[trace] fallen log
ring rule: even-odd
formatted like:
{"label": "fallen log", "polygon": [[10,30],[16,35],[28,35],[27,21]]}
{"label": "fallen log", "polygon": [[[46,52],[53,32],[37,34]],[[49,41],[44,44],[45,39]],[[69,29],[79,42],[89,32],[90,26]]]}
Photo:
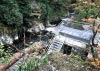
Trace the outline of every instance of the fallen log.
{"label": "fallen log", "polygon": [[11,57],[11,58],[8,63],[9,64],[4,64],[0,65],[0,71],[6,71],[6,69],[7,69],[17,62],[20,58],[21,58],[26,54],[28,53],[29,54],[36,51],[41,51],[43,48],[43,46],[38,44],[39,45],[35,45],[33,48],[31,47],[23,49],[21,52],[18,52],[13,55],[13,57]]}
{"label": "fallen log", "polygon": [[27,48],[23,49],[23,52],[21,52],[15,53],[13,57],[11,57],[11,58],[8,63],[9,64],[4,64],[0,65],[0,71],[6,71],[6,69],[7,69],[13,65],[15,63],[21,58],[24,57],[22,56],[26,54],[24,53],[31,53],[35,51],[34,48]]}
{"label": "fallen log", "polygon": [[4,71],[11,66],[16,62],[23,56],[22,53],[18,52],[19,53],[15,53],[13,57],[10,59],[8,64],[6,64],[0,65],[0,71]]}

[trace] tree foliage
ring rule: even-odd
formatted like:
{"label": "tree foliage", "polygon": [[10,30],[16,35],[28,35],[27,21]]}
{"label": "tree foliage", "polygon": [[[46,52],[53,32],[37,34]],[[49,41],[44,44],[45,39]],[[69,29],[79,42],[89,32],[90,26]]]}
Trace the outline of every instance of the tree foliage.
{"label": "tree foliage", "polygon": [[25,24],[27,18],[28,18],[31,11],[31,6],[30,8],[31,0],[1,0],[0,3],[0,21],[8,25],[19,26],[23,25],[24,24],[25,26],[26,22]]}
{"label": "tree foliage", "polygon": [[[30,25],[29,24],[30,18],[31,20],[30,15],[33,11],[31,7],[32,1],[33,0],[1,0],[0,3],[0,21],[8,25],[19,26],[23,26],[21,27],[26,26]],[[44,22],[47,23],[48,19],[50,21],[59,19],[59,18],[67,16],[68,12],[69,7],[70,9],[70,4],[72,4],[77,2],[80,0],[35,0],[40,7],[41,11],[41,15],[40,19]],[[80,6],[77,10],[76,8],[78,7],[75,7],[75,10],[79,12],[78,16],[81,17],[79,20],[87,14],[86,10],[82,8],[86,5],[81,4],[83,5],[80,4],[75,6]],[[93,15],[97,13],[98,9],[93,6],[88,6],[88,17],[93,14]],[[95,0],[96,4],[100,3],[99,2],[99,0]],[[90,0],[88,1],[94,2],[94,0]]]}
{"label": "tree foliage", "polygon": [[66,7],[69,1],[70,0],[35,0],[40,4],[42,11],[41,19],[45,21],[48,20],[53,20],[65,15],[67,12],[67,7]]}
{"label": "tree foliage", "polygon": [[15,0],[1,0],[0,3],[0,21],[7,23],[9,25],[15,25],[15,24],[19,25],[23,23],[23,17],[19,10],[18,4],[17,4]]}

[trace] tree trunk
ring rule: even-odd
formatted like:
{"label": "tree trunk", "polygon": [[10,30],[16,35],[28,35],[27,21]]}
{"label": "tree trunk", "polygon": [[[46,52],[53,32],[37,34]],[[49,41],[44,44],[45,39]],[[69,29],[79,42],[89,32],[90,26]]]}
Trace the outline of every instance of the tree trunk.
{"label": "tree trunk", "polygon": [[95,0],[91,0],[91,2],[95,2]]}
{"label": "tree trunk", "polygon": [[71,0],[71,4],[76,3],[78,1],[74,0]]}

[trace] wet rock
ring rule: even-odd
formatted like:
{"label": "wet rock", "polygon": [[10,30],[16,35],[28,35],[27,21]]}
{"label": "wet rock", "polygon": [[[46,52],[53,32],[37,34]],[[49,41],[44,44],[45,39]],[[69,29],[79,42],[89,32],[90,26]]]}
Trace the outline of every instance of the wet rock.
{"label": "wet rock", "polygon": [[11,37],[7,35],[4,35],[0,38],[3,44],[12,44],[13,42],[13,38],[11,38]]}

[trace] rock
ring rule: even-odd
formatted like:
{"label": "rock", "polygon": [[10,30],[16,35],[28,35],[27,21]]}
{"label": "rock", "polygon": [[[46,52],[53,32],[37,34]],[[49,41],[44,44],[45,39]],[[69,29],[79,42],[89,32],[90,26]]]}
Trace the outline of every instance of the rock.
{"label": "rock", "polygon": [[92,25],[82,25],[82,26],[85,30],[89,30],[92,29],[91,26]]}
{"label": "rock", "polygon": [[11,37],[7,35],[2,35],[4,36],[0,36],[2,37],[0,38],[2,42],[2,43],[7,44],[12,44],[13,42],[13,38],[11,38]]}

